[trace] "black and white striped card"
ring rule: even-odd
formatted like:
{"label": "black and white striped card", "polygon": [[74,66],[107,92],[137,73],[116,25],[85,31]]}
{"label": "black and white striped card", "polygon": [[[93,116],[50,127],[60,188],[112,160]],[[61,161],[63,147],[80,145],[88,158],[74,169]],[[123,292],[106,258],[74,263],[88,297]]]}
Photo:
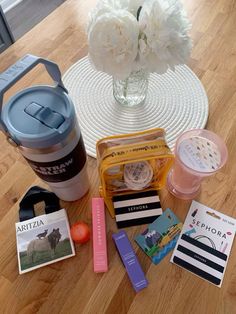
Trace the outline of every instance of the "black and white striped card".
{"label": "black and white striped card", "polygon": [[118,195],[113,197],[113,202],[115,213],[116,222],[118,228],[122,228],[132,226],[151,223],[158,217],[162,214],[162,210],[157,190],[151,190],[149,191],[129,194],[123,195]]}
{"label": "black and white striped card", "polygon": [[216,285],[220,285],[223,275],[226,264],[227,259],[227,255],[208,246],[184,234],[183,234],[178,241],[177,246],[173,260],[174,263],[186,269],[207,280]]}
{"label": "black and white striped card", "polygon": [[172,256],[171,261],[200,277],[220,287],[221,287],[223,278],[231,249],[236,229],[236,220],[201,204],[197,202],[193,201],[187,216]]}

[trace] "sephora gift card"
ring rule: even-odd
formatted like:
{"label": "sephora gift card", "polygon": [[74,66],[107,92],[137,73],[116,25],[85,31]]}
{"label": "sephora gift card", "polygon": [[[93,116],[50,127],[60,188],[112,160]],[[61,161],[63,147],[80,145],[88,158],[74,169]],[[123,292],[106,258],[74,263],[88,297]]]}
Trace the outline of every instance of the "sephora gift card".
{"label": "sephora gift card", "polygon": [[162,210],[157,190],[151,190],[149,191],[129,194],[123,195],[118,195],[113,197],[113,201],[117,226],[119,228],[121,228],[138,225],[151,223],[158,217],[162,214]]}
{"label": "sephora gift card", "polygon": [[197,202],[193,201],[190,208],[181,233],[170,261],[184,268],[220,287],[221,287],[222,282],[236,230],[236,220]]}

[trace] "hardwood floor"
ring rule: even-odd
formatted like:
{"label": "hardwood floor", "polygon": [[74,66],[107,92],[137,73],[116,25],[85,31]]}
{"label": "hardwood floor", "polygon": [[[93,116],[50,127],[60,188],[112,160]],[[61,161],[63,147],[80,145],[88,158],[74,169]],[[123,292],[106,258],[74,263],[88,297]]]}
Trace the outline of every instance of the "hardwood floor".
{"label": "hardwood floor", "polygon": [[[18,219],[19,202],[29,187],[33,185],[46,186],[32,171],[17,151],[8,143],[1,131],[0,138],[0,265],[0,314],[26,313],[55,314],[60,313],[123,314],[236,314],[236,241],[233,245],[222,287],[220,289],[169,262],[171,253],[165,257],[159,265],[152,264],[150,260],[135,244],[134,238],[145,226],[127,228],[126,230],[150,285],[138,294],[134,292],[111,237],[117,230],[115,222],[106,212],[109,265],[109,271],[103,274],[94,274],[93,267],[92,242],[82,245],[76,245],[76,256],[20,276],[18,273],[15,236],[15,223]],[[189,65],[202,81],[209,99],[209,116],[207,128],[221,136],[227,144],[229,156],[226,166],[215,175],[208,178],[203,182],[201,192],[196,200],[225,214],[236,218],[236,58],[236,0],[183,0],[192,24],[192,36],[194,44]],[[85,31],[88,13],[97,0],[68,0],[24,36],[0,55],[0,72],[6,69],[24,55],[30,53],[47,58],[57,63],[63,74],[74,63],[87,54],[87,39]],[[69,203],[61,203],[67,210],[71,225],[78,220],[86,221],[91,227],[91,198],[98,195],[99,180],[96,159],[88,158],[88,169],[91,186],[90,191],[80,201]],[[161,192],[162,208],[170,207],[183,222],[191,203],[173,198],[164,188]],[[43,67],[38,67],[11,89],[7,96],[13,95],[23,87],[50,82]]]}
{"label": "hardwood floor", "polygon": [[59,6],[67,0],[24,0],[15,7],[6,13],[6,17],[12,31],[15,41],[21,37],[36,25],[54,10]]}

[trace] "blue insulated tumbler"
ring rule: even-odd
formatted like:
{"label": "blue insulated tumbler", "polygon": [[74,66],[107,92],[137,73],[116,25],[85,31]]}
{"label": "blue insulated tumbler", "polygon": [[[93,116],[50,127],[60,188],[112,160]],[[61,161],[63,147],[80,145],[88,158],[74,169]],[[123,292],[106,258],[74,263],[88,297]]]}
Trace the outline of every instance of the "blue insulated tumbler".
{"label": "blue insulated tumbler", "polygon": [[[61,74],[57,65],[50,61],[31,55],[27,55],[0,75],[0,109],[2,108],[0,120],[0,128],[6,135],[9,142],[17,147],[37,175],[50,186],[53,191],[60,199],[68,201],[73,201],[82,197],[87,191],[89,187],[89,183],[86,168],[86,153],[81,132],[76,117],[74,106],[61,79]],[[56,86],[47,86],[45,85],[35,86],[22,90],[16,94],[2,107],[3,96],[6,91],[12,86],[22,77],[39,63],[44,65],[52,79],[56,82]]]}

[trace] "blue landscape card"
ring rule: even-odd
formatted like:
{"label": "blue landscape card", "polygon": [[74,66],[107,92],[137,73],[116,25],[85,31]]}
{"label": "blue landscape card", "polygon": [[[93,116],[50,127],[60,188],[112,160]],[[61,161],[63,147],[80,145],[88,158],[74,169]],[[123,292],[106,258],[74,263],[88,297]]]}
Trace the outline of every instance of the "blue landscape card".
{"label": "blue landscape card", "polygon": [[140,235],[136,236],[135,240],[142,249],[152,260],[153,264],[158,264],[175,246],[179,236],[182,228],[182,224],[179,220],[171,210],[171,209],[167,208],[161,216],[156,219],[153,223],[149,224],[147,228]]}

